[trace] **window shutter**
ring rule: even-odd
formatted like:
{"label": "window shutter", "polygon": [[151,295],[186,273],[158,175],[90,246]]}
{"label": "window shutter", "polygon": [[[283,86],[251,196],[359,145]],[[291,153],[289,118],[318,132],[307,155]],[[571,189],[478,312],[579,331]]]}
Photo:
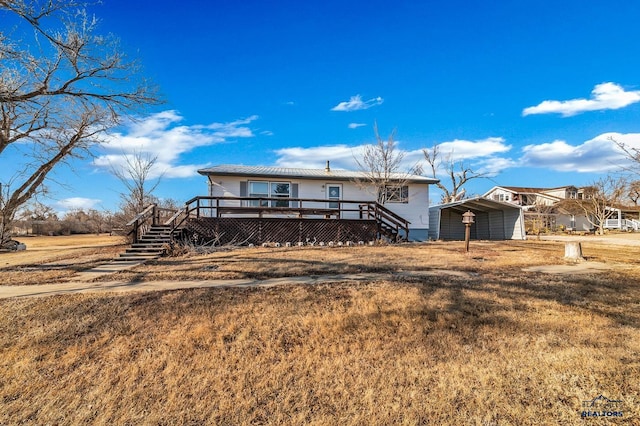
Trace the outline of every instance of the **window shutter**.
{"label": "window shutter", "polygon": [[[296,183],[292,183],[291,186],[291,197],[294,198],[298,198],[298,184]],[[292,207],[296,208],[299,207],[299,202],[297,201],[290,203],[292,204],[291,208]]]}
{"label": "window shutter", "polygon": [[[247,191],[248,182],[246,181],[241,181],[240,184],[240,197],[246,197],[248,196]],[[241,205],[241,206],[245,206],[249,204],[251,202],[244,201],[240,201]]]}

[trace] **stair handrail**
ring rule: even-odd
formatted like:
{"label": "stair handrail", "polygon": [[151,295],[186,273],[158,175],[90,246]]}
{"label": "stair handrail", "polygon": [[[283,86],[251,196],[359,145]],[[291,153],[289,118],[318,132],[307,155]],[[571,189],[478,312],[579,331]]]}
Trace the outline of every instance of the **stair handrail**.
{"label": "stair handrail", "polygon": [[379,234],[384,234],[383,229],[383,225],[395,230],[395,234],[394,238],[398,238],[400,231],[404,231],[404,236],[408,241],[409,233],[409,225],[411,222],[402,217],[376,201],[377,202],[366,203],[368,218],[374,218],[378,224],[379,228]]}
{"label": "stair handrail", "polygon": [[168,219],[164,222],[165,227],[166,226],[170,226],[175,227],[175,222],[177,221],[178,217],[184,213],[184,209],[177,209],[173,215]]}
{"label": "stair handrail", "polygon": [[133,234],[133,243],[137,243],[140,237],[146,230],[150,226],[145,222],[151,217],[155,223],[156,216],[156,212],[157,204],[153,203],[148,206],[140,213],[134,217],[131,221],[126,224],[126,227],[133,226],[132,230],[126,235],[130,235]]}
{"label": "stair handrail", "polygon": [[[197,196],[185,202],[185,207],[180,209],[168,220],[166,224],[172,226],[171,233],[170,233],[172,240],[176,230],[180,228],[184,222],[188,219],[193,211],[196,211],[196,215],[199,216],[200,202],[201,196]],[[190,207],[195,201],[196,203],[196,207]]]}

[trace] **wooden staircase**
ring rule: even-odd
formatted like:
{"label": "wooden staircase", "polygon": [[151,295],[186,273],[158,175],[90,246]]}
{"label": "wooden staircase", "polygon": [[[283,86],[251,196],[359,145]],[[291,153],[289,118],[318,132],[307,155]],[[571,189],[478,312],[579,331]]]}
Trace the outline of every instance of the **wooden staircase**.
{"label": "wooden staircase", "polygon": [[409,226],[410,222],[390,210],[383,205],[375,202],[360,205],[361,211],[365,212],[366,218],[373,219],[377,222],[378,233],[377,237],[393,243],[407,241],[409,236]]}
{"label": "wooden staircase", "polygon": [[112,262],[117,264],[142,263],[148,260],[156,259],[164,253],[166,244],[169,244],[171,240],[172,226],[168,225],[153,225],[140,237],[123,253]]}

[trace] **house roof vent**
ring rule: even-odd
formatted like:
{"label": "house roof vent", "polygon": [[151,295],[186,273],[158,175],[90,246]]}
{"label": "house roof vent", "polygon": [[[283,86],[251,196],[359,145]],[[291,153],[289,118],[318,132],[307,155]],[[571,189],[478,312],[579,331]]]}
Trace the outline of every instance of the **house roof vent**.
{"label": "house roof vent", "polygon": [[327,161],[326,164],[325,170],[326,172],[330,172],[331,171],[330,168],[330,161]]}

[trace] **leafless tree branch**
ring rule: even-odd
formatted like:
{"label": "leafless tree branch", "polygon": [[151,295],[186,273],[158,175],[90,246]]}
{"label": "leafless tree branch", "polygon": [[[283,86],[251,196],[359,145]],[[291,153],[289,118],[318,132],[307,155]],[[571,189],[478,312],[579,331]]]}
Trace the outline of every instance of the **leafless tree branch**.
{"label": "leafless tree branch", "polygon": [[91,147],[100,142],[106,130],[118,124],[121,116],[134,113],[138,108],[159,102],[155,88],[139,76],[139,65],[134,61],[129,61],[121,51],[117,38],[96,33],[98,20],[88,15],[84,7],[88,3],[72,0],[0,0],[0,19],[14,18],[20,27],[29,29],[15,32],[21,34],[34,34],[32,39],[14,38],[0,29],[0,159],[20,151],[26,155],[23,165],[18,165],[9,186],[5,181],[0,226],[0,242],[8,239],[10,224],[15,212],[42,188],[52,171],[72,158],[85,156]]}

